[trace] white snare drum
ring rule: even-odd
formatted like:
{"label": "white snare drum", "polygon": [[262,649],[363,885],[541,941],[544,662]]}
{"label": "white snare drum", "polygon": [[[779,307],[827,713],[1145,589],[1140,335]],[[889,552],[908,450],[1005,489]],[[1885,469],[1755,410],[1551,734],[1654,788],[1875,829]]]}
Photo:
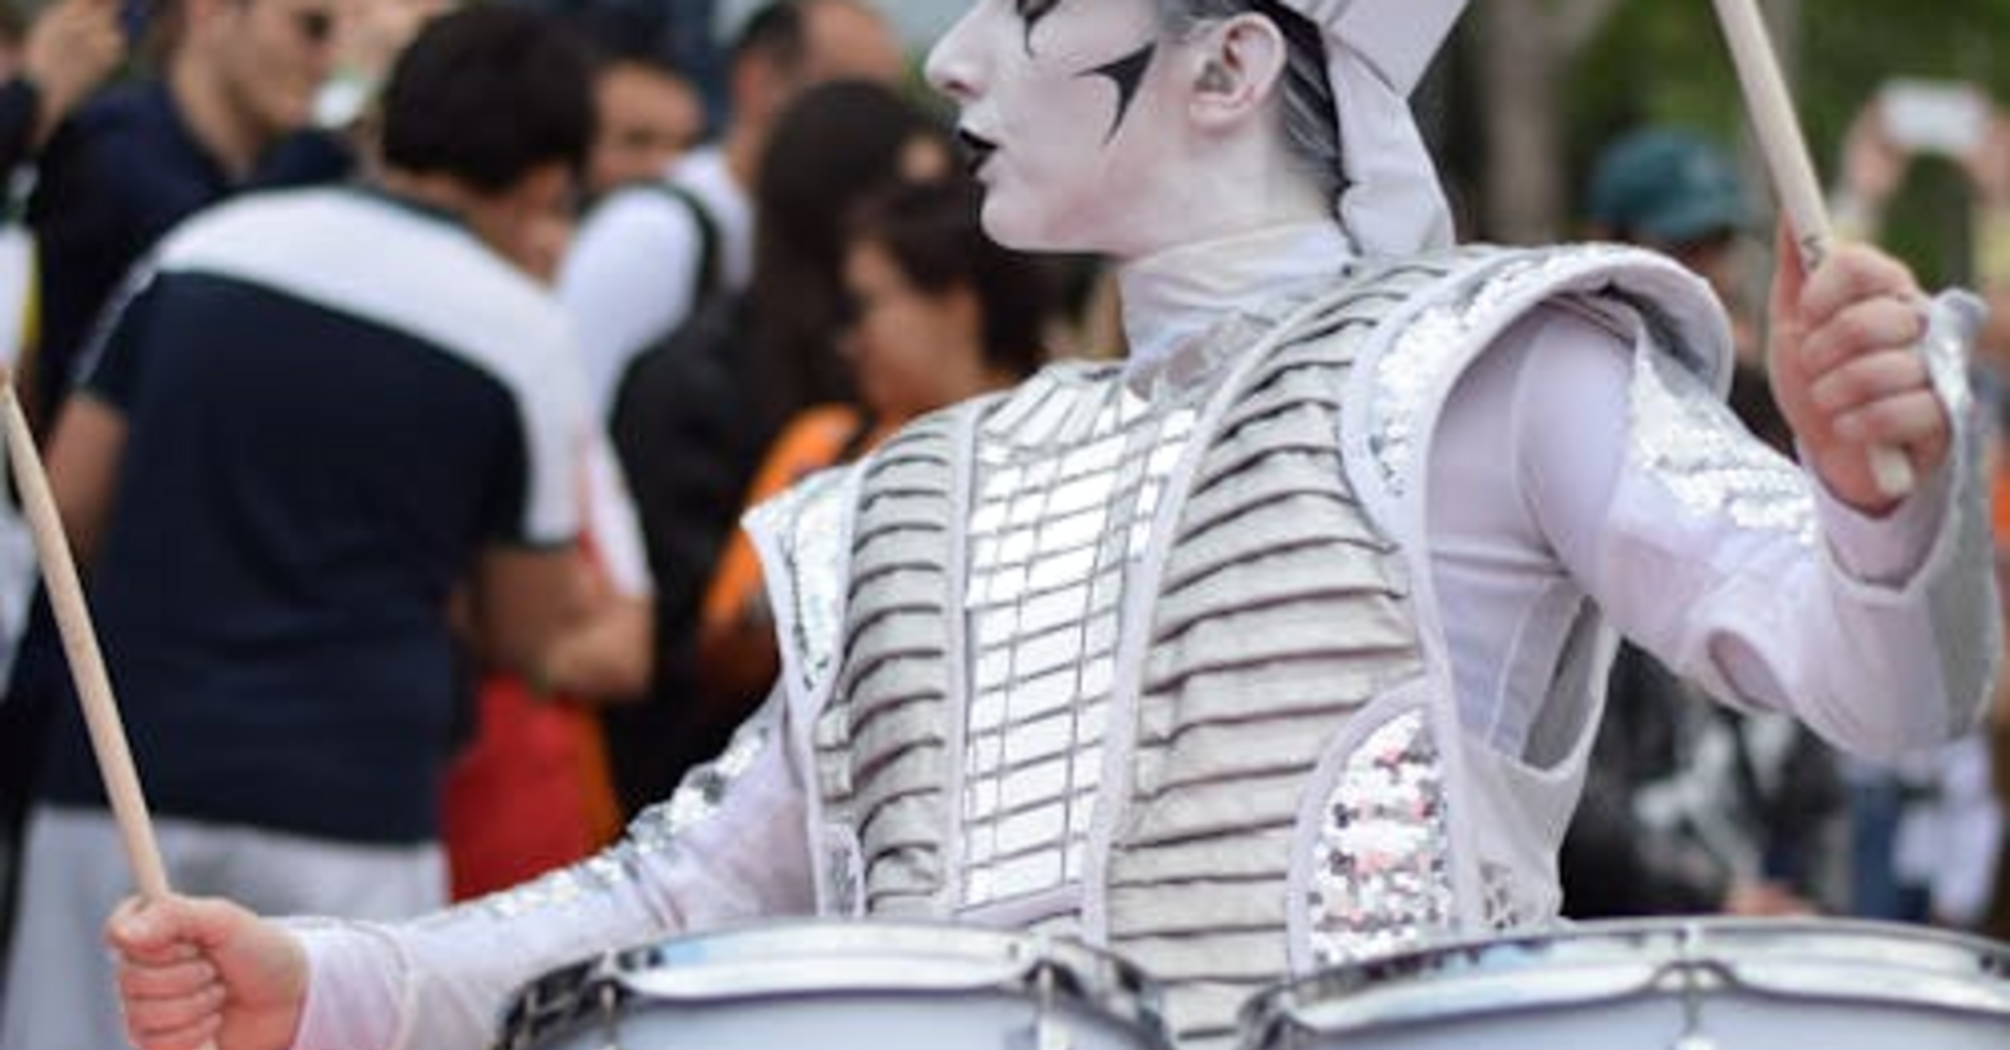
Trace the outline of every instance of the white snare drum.
{"label": "white snare drum", "polygon": [[1359,1050],[1543,1050],[1583,1047],[1604,1050],[1770,1050],[1807,1045],[1826,1050],[1894,1050],[2010,1047],[2010,946],[1909,926],[1854,922],[1704,919],[1601,922],[1553,932],[1444,944],[1330,970],[1261,994],[1245,1007],[1243,1047],[1257,1050],[1341,1047]]}
{"label": "white snare drum", "polygon": [[1139,971],[1119,959],[1077,944],[997,931],[937,925],[811,922],[754,927],[681,937],[604,956],[550,973],[519,993],[509,1008],[498,1050],[798,1050],[817,1046],[841,1050],[1165,1050],[1158,992]]}

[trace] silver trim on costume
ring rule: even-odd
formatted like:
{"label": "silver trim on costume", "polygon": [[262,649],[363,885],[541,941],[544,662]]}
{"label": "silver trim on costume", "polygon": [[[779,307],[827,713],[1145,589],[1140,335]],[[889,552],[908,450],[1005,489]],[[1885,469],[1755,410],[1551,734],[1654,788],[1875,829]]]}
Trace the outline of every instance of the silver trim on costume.
{"label": "silver trim on costume", "polygon": [[772,712],[763,710],[739,729],[719,758],[691,770],[667,800],[645,810],[631,822],[622,841],[588,859],[518,886],[471,902],[422,921],[428,923],[451,923],[472,914],[510,920],[535,912],[568,906],[613,888],[642,882],[642,863],[675,850],[687,831],[713,818],[735,784],[773,741]]}
{"label": "silver trim on costume", "polygon": [[794,666],[802,690],[813,692],[827,674],[836,655],[844,582],[843,573],[848,539],[844,525],[850,514],[849,500],[844,499],[850,472],[837,468],[813,475],[776,497],[757,506],[746,515],[745,526],[750,533],[778,537],[775,555],[781,559],[790,607],[777,621],[788,634],[781,642],[797,658],[784,664]]}
{"label": "silver trim on costume", "polygon": [[[1994,543],[1989,510],[1990,486],[1981,467],[1989,427],[1976,419],[1976,401],[1969,383],[1968,364],[1987,309],[1969,292],[1955,290],[1937,295],[1928,312],[1928,331],[1921,345],[1934,385],[1955,426],[1956,444],[1949,469],[1956,471],[1951,513],[1957,523],[1947,541],[1948,555],[1968,564],[1987,564]],[[1991,640],[2002,638],[2002,617],[1995,575],[1982,573],[1947,574],[1931,596],[1934,620],[1949,627],[1944,636],[1963,637],[1972,633],[1957,626],[1986,621],[1994,625],[1979,636]],[[1951,704],[1955,732],[1965,731],[1981,713],[1992,694],[2002,656],[1999,644],[1965,648],[1948,651],[1942,670],[1952,697],[1975,697],[1974,707]]]}

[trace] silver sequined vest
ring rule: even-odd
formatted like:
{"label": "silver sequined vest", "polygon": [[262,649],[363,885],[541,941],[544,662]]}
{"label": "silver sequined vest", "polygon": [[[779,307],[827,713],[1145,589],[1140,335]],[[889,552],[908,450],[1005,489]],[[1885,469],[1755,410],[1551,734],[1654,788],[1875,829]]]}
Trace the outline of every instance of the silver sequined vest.
{"label": "silver sequined vest", "polygon": [[[838,914],[936,917],[1064,930],[1119,950],[1169,985],[1171,1022],[1187,1043],[1211,1043],[1231,1035],[1239,1003],[1278,976],[1403,946],[1461,925],[1457,885],[1513,876],[1458,871],[1449,840],[1449,683],[1413,599],[1417,556],[1386,525],[1401,513],[1414,445],[1450,381],[1508,319],[1603,259],[1473,250],[1367,273],[1227,323],[1173,363],[1150,391],[1132,392],[1112,366],[1057,365],[1011,393],[934,415],[908,428],[848,475],[828,478],[764,512],[791,606],[782,610],[797,716],[812,727],[821,910]],[[1373,424],[1345,426],[1349,390],[1373,389]],[[1351,440],[1363,463],[1342,462]],[[837,557],[843,572],[815,578]]]}

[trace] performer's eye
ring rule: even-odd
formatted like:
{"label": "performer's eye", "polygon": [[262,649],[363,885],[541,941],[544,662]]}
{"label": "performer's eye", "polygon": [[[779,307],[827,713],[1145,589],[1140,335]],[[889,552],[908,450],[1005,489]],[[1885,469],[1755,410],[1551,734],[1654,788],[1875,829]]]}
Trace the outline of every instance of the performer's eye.
{"label": "performer's eye", "polygon": [[1058,7],[1060,0],[1016,0],[1017,12],[1025,23],[1029,33],[1036,24]]}

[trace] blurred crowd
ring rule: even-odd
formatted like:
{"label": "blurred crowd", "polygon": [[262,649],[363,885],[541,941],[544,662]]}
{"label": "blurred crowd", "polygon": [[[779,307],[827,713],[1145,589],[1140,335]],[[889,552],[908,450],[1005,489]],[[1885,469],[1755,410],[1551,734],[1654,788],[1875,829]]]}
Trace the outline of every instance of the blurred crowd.
{"label": "blurred crowd", "polygon": [[[764,700],[779,666],[756,556],[735,523],[745,508],[816,470],[858,457],[911,418],[1010,385],[1056,354],[1117,354],[1111,302],[1093,260],[1033,260],[992,247],[978,229],[979,198],[887,19],[864,0],[784,0],[759,6],[715,39],[621,2],[506,5],[539,39],[511,69],[466,72],[444,57],[403,62],[412,37],[451,0],[56,0],[0,35],[0,163],[10,175],[0,247],[0,349],[34,423],[81,563],[177,888],[291,912],[394,918],[495,889],[599,850]],[[1630,650],[1617,662],[1591,787],[1563,859],[1568,913],[1581,917],[1689,912],[1860,914],[2010,935],[2003,807],[2010,798],[2010,698],[1986,734],[1893,769],[1846,764],[1800,727],[1696,701],[1692,687]],[[125,892],[125,875],[22,525],[0,510],[0,872],[8,962],[0,992],[0,1050],[46,1050],[33,1033],[98,1005],[78,991],[105,974],[96,923]],[[1666,250],[1709,280],[1731,310],[1741,349],[1732,404],[1761,436],[1780,437],[1755,328],[1772,243],[1755,193],[1724,146],[1682,129],[1649,128],[1615,142],[1586,180],[1587,234]],[[1836,209],[1852,236],[1871,237],[1913,159],[1934,149],[1966,175],[1975,213],[1971,283],[2000,306],[1977,369],[1996,392],[2010,363],[2010,117],[1984,98],[1976,134],[1931,148],[1894,134],[1885,102],[1872,99],[1850,134]],[[1997,525],[2010,552],[2010,456],[2004,459]]]}

